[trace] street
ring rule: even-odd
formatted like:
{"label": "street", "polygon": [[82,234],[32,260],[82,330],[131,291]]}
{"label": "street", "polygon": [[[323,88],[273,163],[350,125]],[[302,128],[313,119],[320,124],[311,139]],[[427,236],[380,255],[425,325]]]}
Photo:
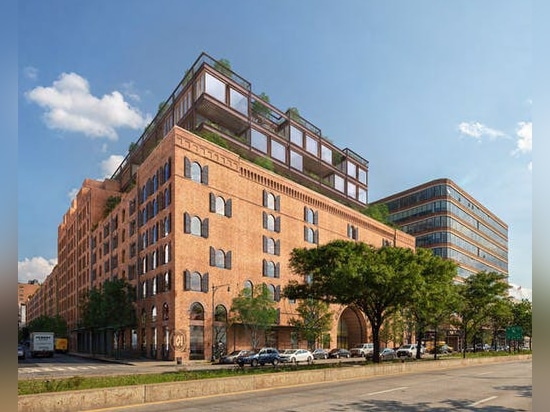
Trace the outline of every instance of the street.
{"label": "street", "polygon": [[532,362],[529,360],[480,365],[423,373],[415,373],[350,380],[339,382],[297,386],[229,395],[197,398],[186,400],[151,403],[141,406],[133,406],[100,409],[104,411],[118,411],[131,410],[136,412],[199,411],[260,411],[264,412],[287,411],[315,412],[326,411],[394,411],[407,412],[430,411],[488,411],[495,412],[532,411]]}

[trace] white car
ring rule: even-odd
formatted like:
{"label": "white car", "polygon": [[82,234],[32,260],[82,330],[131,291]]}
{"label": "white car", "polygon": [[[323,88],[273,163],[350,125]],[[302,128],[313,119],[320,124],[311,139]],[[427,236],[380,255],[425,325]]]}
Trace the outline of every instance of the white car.
{"label": "white car", "polygon": [[305,349],[288,349],[281,353],[281,361],[287,363],[293,363],[295,364],[301,362],[305,362],[310,365],[313,361],[313,354],[309,350]]}

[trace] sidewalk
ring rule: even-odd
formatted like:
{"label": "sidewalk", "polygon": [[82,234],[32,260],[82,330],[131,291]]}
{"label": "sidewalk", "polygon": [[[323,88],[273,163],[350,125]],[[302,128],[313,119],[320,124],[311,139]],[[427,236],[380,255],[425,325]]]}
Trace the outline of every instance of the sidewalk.
{"label": "sidewalk", "polygon": [[[146,358],[115,358],[115,357],[98,354],[93,355],[88,353],[69,352],[68,355],[83,358],[96,360],[104,362],[114,363],[140,367],[141,368],[161,368],[161,367],[174,369],[178,368],[190,370],[194,369],[196,370],[212,368],[214,365],[209,361],[202,360],[198,361],[189,361],[178,364],[175,360],[157,360]],[[215,364],[217,366],[221,365]]]}

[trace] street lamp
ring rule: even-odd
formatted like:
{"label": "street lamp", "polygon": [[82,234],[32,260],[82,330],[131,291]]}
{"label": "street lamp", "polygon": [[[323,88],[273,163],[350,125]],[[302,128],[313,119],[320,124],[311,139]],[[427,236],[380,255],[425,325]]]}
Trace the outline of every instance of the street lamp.
{"label": "street lamp", "polygon": [[212,285],[212,336],[211,334],[212,345],[211,362],[215,362],[215,351],[216,349],[215,334],[215,293],[218,289],[222,287],[227,286],[227,291],[230,292],[230,284],[224,284],[222,285]]}

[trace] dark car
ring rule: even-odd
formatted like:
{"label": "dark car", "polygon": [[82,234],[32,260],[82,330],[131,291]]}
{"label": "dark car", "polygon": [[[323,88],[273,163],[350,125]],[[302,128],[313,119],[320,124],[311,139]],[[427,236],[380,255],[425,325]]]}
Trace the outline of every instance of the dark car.
{"label": "dark car", "polygon": [[336,348],[331,350],[328,354],[329,358],[337,358],[335,359],[344,358],[350,358],[351,354],[349,350],[342,348]]}
{"label": "dark car", "polygon": [[[379,359],[380,361],[391,360],[397,359],[397,355],[395,350],[391,348],[383,348],[379,353]],[[371,353],[366,354],[366,359],[371,360],[373,359],[373,354]]]}
{"label": "dark car", "polygon": [[261,349],[258,353],[248,356],[239,357],[237,360],[238,365],[242,367],[246,364],[249,364],[254,367],[260,365],[262,366],[268,363],[270,363],[274,366],[278,365],[281,361],[280,352],[275,348],[267,347]]}
{"label": "dark car", "polygon": [[237,358],[242,357],[253,355],[255,352],[251,350],[236,350],[224,356],[223,356],[219,359],[219,363],[222,364],[232,364],[237,363]]}
{"label": "dark car", "polygon": [[328,353],[329,353],[326,349],[320,348],[316,348],[312,353],[314,359],[328,359]]}

